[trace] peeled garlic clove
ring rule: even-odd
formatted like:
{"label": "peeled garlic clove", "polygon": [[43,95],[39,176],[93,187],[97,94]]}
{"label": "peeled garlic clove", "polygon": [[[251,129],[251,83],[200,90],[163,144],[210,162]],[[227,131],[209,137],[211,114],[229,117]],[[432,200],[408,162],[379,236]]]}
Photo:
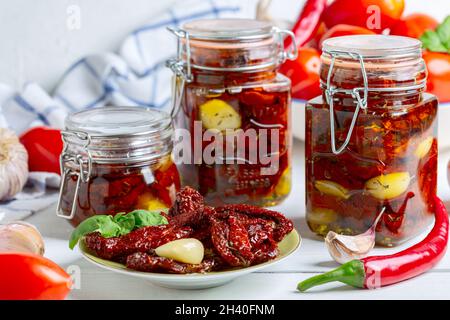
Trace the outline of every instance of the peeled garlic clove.
{"label": "peeled garlic clove", "polygon": [[361,235],[356,236],[352,236],[340,235],[332,231],[330,231],[325,238],[325,242],[329,252],[333,259],[337,262],[342,264],[352,260],[362,258],[366,256],[373,249],[375,242],[369,237]]}
{"label": "peeled garlic clove", "polygon": [[207,129],[213,129],[221,131],[228,129],[237,129],[241,127],[241,117],[237,111],[230,105],[224,101],[219,99],[212,99],[203,104],[199,106],[200,119],[204,128]]}
{"label": "peeled garlic clove", "polygon": [[43,255],[45,250],[44,242],[42,237],[37,228],[30,224],[22,221],[14,222],[4,225],[0,225],[0,252],[22,252],[31,253],[39,255]]}
{"label": "peeled garlic clove", "polygon": [[4,128],[0,128],[0,201],[9,199],[11,198],[22,190],[28,178],[28,155],[26,149],[19,141],[18,137],[11,130]]}
{"label": "peeled garlic clove", "polygon": [[179,262],[191,264],[199,264],[202,262],[204,255],[204,248],[202,242],[196,239],[192,238],[188,238],[184,239],[180,239],[169,242],[155,249],[155,252],[158,256],[172,259]]}
{"label": "peeled garlic clove", "polygon": [[325,243],[332,258],[337,262],[342,264],[352,260],[362,258],[368,255],[375,245],[376,234],[375,229],[385,210],[384,206],[378,215],[373,224],[367,231],[361,234],[353,236],[343,235],[338,234],[332,231],[328,233],[325,239]]}
{"label": "peeled garlic clove", "polygon": [[430,136],[431,137],[428,137],[424,140],[420,142],[415,151],[415,153],[416,157],[420,159],[427,155],[431,148],[434,140],[434,137]]}
{"label": "peeled garlic clove", "polygon": [[397,197],[406,191],[410,183],[411,179],[409,172],[395,172],[397,173],[392,173],[375,177],[367,181],[365,185],[365,189],[374,197],[381,200],[389,200]]}
{"label": "peeled garlic clove", "polygon": [[327,180],[316,180],[314,185],[316,189],[325,194],[333,196],[344,199],[348,199],[350,197],[349,192],[346,188],[339,184],[335,182]]}

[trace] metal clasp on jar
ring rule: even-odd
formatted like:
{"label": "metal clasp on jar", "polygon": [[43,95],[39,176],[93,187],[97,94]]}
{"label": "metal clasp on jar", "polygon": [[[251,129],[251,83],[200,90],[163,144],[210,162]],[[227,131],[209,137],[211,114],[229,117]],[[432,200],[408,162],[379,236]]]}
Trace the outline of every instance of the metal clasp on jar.
{"label": "metal clasp on jar", "polygon": [[[177,50],[176,57],[168,60],[165,65],[171,69],[174,74],[172,88],[172,104],[171,113],[172,119],[178,113],[183,95],[186,82],[191,83],[194,79],[192,68],[202,70],[224,72],[245,72],[258,70],[267,68],[273,65],[278,65],[284,63],[287,59],[294,60],[298,57],[298,50],[294,33],[292,31],[280,29],[273,26],[271,33],[276,36],[278,45],[281,49],[276,57],[274,61],[258,64],[236,67],[224,68],[226,67],[216,67],[197,65],[193,65],[191,61],[191,52],[190,41],[191,37],[188,31],[180,28],[169,28],[167,29],[177,37]],[[288,51],[284,49],[284,35],[292,39],[291,49]],[[185,47],[185,60],[183,57],[183,40]]]}
{"label": "metal clasp on jar", "polygon": [[[326,101],[329,106],[331,145],[332,151],[335,155],[339,154],[345,149],[349,142],[359,114],[360,109],[367,109],[368,89],[368,80],[363,58],[361,54],[342,51],[324,51],[324,53],[331,55],[331,60],[327,76],[327,81],[325,89],[325,93]],[[353,59],[358,60],[360,64],[364,87],[358,87],[351,89],[343,89],[332,87],[331,82],[335,61],[337,57],[349,57]],[[341,146],[337,148],[336,144],[334,110],[334,105],[333,96],[337,93],[343,93],[351,95],[356,101],[356,106],[346,138]],[[363,91],[364,95],[362,99],[360,95],[360,91]]]}
{"label": "metal clasp on jar", "polygon": [[[426,81],[423,81],[414,85],[408,85],[395,87],[373,88],[369,87],[368,78],[363,56],[359,53],[343,51],[336,51],[324,50],[322,52],[331,56],[326,84],[321,81],[321,87],[325,89],[325,93],[326,101],[329,106],[331,146],[332,152],[337,155],[343,152],[350,141],[360,110],[364,110],[367,109],[369,92],[398,92],[422,89],[426,86]],[[333,96],[337,93],[347,94],[353,97],[355,100],[356,107],[353,115],[352,120],[345,139],[341,146],[337,148],[336,141],[334,111],[334,103]],[[345,89],[334,87],[331,84],[334,66],[336,58],[350,58],[359,62],[363,81],[363,87],[356,87],[352,89]],[[362,98],[360,92],[364,93]]]}
{"label": "metal clasp on jar", "polygon": [[[87,146],[91,143],[91,138],[89,134],[79,131],[62,131],[61,133],[64,147],[60,157],[61,181],[56,213],[58,217],[64,218],[69,220],[73,218],[76,212],[79,191],[81,183],[88,183],[90,178],[92,169],[92,158]],[[62,208],[62,198],[67,186],[67,179],[71,179],[72,175],[76,177],[76,184],[70,212],[69,215],[65,214]],[[78,153],[76,154],[68,152],[69,143],[68,138],[78,139],[81,142],[83,151],[87,156]]]}

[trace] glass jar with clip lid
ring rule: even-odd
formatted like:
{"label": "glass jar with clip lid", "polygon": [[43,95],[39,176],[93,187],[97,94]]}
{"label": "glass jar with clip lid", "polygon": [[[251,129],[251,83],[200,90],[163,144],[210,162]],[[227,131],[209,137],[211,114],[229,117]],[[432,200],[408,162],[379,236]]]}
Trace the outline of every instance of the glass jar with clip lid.
{"label": "glass jar with clip lid", "polygon": [[425,92],[427,74],[419,40],[403,37],[376,35],[338,37],[326,40],[323,45],[321,76],[322,95],[309,101],[306,107],[306,193],[307,221],[312,231],[325,236],[330,229],[338,233],[355,234],[363,232],[371,226],[379,212],[384,208],[384,213],[377,227],[377,244],[389,246],[396,245],[422,232],[433,219],[433,198],[436,192],[437,176],[437,98]]}
{"label": "glass jar with clip lid", "polygon": [[[176,58],[169,60],[167,64],[175,74],[174,81],[173,107],[177,127],[185,129],[190,132],[191,139],[185,142],[192,152],[187,158],[180,170],[184,182],[197,188],[205,197],[207,204],[220,205],[228,203],[245,203],[264,206],[276,205],[286,198],[291,188],[291,170],[290,155],[291,151],[290,80],[277,72],[278,67],[287,59],[295,59],[297,55],[295,42],[291,50],[286,51],[283,46],[283,36],[292,37],[294,43],[294,35],[289,31],[281,30],[266,22],[247,19],[213,19],[189,22],[179,29],[170,29],[177,36],[178,53]],[[211,151],[211,144],[215,145]]]}
{"label": "glass jar with clip lid", "polygon": [[175,195],[181,186],[177,168],[171,158],[173,129],[172,120],[168,114],[156,110],[137,107],[104,107],[73,113],[66,119],[65,128],[62,132],[64,147],[60,160],[61,164],[62,180],[57,209],[57,216],[68,219],[75,226],[88,217],[99,214],[109,214],[114,215],[120,212],[128,212],[138,209],[156,210],[170,207],[175,199]]}

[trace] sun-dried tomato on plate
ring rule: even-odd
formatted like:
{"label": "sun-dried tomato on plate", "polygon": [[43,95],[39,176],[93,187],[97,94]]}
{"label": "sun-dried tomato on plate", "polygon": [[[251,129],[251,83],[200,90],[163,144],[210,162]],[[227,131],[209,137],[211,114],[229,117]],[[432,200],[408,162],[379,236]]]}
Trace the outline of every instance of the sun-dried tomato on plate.
{"label": "sun-dried tomato on plate", "polygon": [[[268,261],[277,257],[279,253],[278,244],[285,236],[293,230],[293,223],[280,213],[262,208],[243,204],[239,205],[230,205],[214,208],[204,204],[204,200],[199,192],[189,187],[185,187],[177,194],[175,203],[166,215],[169,224],[142,227],[134,230],[127,234],[114,237],[104,237],[98,232],[87,234],[84,238],[84,244],[86,248],[100,258],[116,261],[125,264],[128,268],[140,271],[183,274],[188,273],[201,273],[229,269],[237,267],[246,267]],[[173,241],[193,237],[195,242],[201,241],[204,248],[204,255],[200,264],[185,263],[172,258],[157,255],[157,248]]]}

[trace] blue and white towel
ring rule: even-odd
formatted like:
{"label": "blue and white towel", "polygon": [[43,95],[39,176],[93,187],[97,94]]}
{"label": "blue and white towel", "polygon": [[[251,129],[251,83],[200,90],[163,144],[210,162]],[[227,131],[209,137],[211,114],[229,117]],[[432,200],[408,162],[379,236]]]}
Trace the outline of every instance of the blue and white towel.
{"label": "blue and white towel", "polygon": [[[249,14],[243,10],[243,3],[239,0],[180,0],[172,8],[149,23],[135,30],[125,39],[117,52],[92,55],[82,58],[74,64],[64,73],[59,84],[51,96],[36,83],[28,83],[18,92],[7,86],[0,84],[0,127],[8,127],[19,134],[31,127],[41,125],[62,128],[67,114],[79,110],[109,105],[145,106],[163,109],[169,107],[171,96],[170,87],[171,71],[165,67],[165,61],[175,55],[176,47],[176,39],[165,28],[180,26],[188,21],[199,19],[233,17],[244,17]],[[55,192],[44,192],[49,179],[53,179],[51,185],[57,186],[54,175],[39,174],[30,178],[29,185],[33,188],[41,186],[40,192],[19,194],[16,199],[0,205],[0,222],[23,218],[52,204],[56,199]]]}

